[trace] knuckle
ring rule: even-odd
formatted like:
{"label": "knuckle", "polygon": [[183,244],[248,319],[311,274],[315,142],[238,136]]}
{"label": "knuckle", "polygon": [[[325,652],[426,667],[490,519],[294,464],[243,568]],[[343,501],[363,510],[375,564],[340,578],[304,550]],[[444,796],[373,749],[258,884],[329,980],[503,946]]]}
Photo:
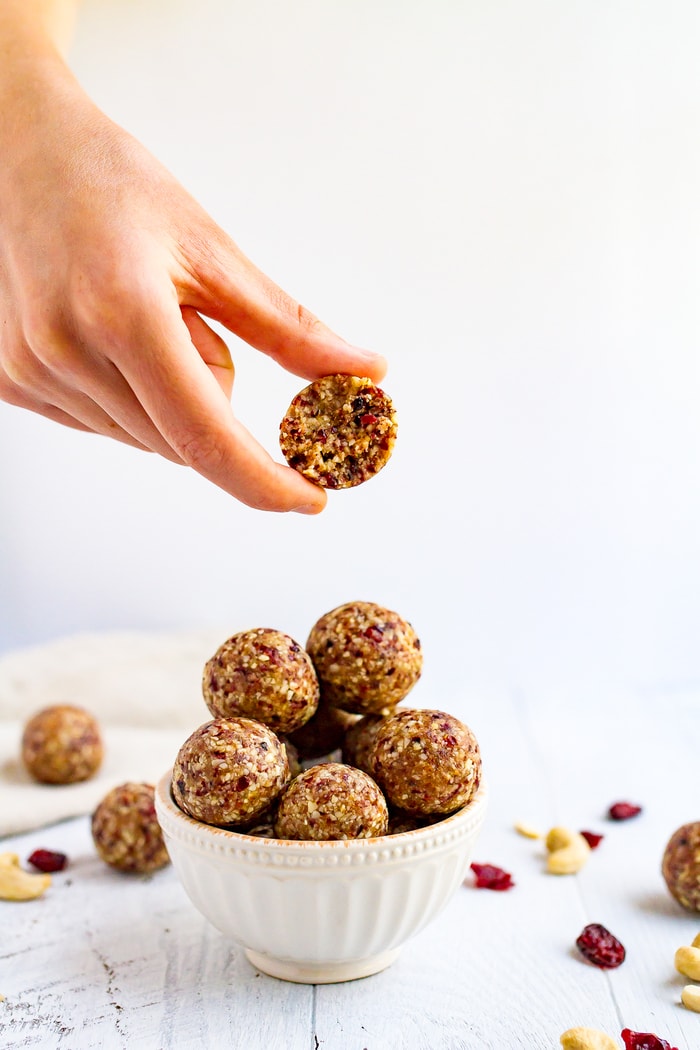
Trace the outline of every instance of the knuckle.
{"label": "knuckle", "polygon": [[13,394],[17,395],[22,391],[32,391],[37,385],[41,368],[34,355],[25,344],[17,343],[2,347],[2,367],[0,373],[0,389],[4,400],[10,401]]}
{"label": "knuckle", "polygon": [[273,282],[269,282],[267,288],[269,297],[276,312],[290,320],[296,327],[301,337],[305,339],[315,337],[318,332],[322,331],[324,327],[321,321],[309,310],[298,302]]}
{"label": "knuckle", "polygon": [[53,315],[36,313],[28,316],[23,325],[24,353],[20,352],[15,355],[17,365],[22,369],[23,378],[29,382],[48,372],[66,377],[72,375],[75,371],[79,357],[79,353],[73,340],[69,339],[63,323]]}
{"label": "knuckle", "polygon": [[51,356],[57,346],[63,342],[63,333],[60,325],[53,315],[39,311],[30,313],[23,319],[22,335],[27,348],[31,350],[40,360]]}
{"label": "knuckle", "polygon": [[297,322],[301,330],[305,333],[313,336],[323,328],[321,321],[305,307],[300,304],[296,304]]}
{"label": "knuckle", "polygon": [[216,432],[209,427],[203,426],[191,427],[187,432],[177,436],[173,443],[174,450],[185,464],[197,472],[207,476],[218,473],[224,465],[225,455],[221,440]]}
{"label": "knuckle", "polygon": [[18,407],[23,407],[26,403],[26,399],[22,394],[18,387],[4,372],[0,371],[0,400],[8,404]]}

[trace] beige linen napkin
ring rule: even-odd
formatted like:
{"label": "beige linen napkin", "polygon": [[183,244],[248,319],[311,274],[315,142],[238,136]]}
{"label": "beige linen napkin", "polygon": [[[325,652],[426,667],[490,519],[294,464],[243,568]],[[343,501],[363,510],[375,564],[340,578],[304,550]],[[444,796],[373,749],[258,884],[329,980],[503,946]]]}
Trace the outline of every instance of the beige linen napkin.
{"label": "beige linen napkin", "polygon": [[[22,649],[0,657],[0,837],[37,828],[62,819],[91,812],[110,789],[127,780],[155,783],[172,764],[181,744],[196,727],[211,717],[202,698],[200,681],[204,664],[228,634],[214,629],[187,633],[157,634],[123,632],[73,636],[41,646]],[[20,760],[20,744],[23,727],[30,716],[48,704],[71,703],[87,708],[99,721],[104,735],[105,759],[96,777],[79,784],[60,786],[39,785],[28,776]]]}

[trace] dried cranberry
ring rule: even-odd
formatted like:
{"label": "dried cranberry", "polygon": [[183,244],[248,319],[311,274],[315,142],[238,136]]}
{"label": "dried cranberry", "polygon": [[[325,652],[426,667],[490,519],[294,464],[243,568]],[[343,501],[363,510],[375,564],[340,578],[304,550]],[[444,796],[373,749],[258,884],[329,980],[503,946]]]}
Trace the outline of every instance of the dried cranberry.
{"label": "dried cranberry", "polygon": [[38,870],[45,873],[60,871],[65,868],[68,859],[66,855],[62,853],[43,849],[37,849],[28,857],[28,862]]}
{"label": "dried cranberry", "polygon": [[583,831],[579,832],[587,842],[591,849],[596,849],[604,837],[603,835],[589,831]]}
{"label": "dried cranberry", "polygon": [[499,867],[488,864],[484,864],[472,863],[470,866],[476,877],[475,883],[476,887],[502,891],[512,888],[515,884],[510,873]]}
{"label": "dried cranberry", "polygon": [[364,632],[364,636],[373,641],[380,642],[383,640],[383,630],[377,625],[369,625]]}
{"label": "dried cranberry", "polygon": [[375,423],[378,421],[378,417],[370,413],[367,413],[362,416],[360,421],[362,426],[367,426]]}
{"label": "dried cranberry", "polygon": [[625,958],[625,948],[617,938],[601,924],[594,923],[586,926],[576,940],[576,945],[587,960],[597,967],[604,969],[612,969],[621,965]]}
{"label": "dried cranberry", "polygon": [[650,1033],[641,1033],[626,1028],[621,1032],[621,1036],[624,1042],[626,1050],[677,1050],[677,1048],[673,1047],[664,1039]]}
{"label": "dried cranberry", "polygon": [[641,806],[627,802],[616,802],[608,809],[608,817],[613,820],[618,821],[626,820],[637,816],[642,810]]}

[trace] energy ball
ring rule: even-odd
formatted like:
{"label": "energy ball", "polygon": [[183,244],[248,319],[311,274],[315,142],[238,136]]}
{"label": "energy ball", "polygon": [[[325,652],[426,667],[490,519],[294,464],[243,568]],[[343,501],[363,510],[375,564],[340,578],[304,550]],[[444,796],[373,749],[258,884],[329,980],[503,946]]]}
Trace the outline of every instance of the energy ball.
{"label": "energy ball", "polygon": [[174,765],[172,779],[173,798],[180,809],[198,821],[212,825],[243,825],[255,822],[278,796],[288,781],[290,775],[287,754],[281,740],[266,726],[250,718],[214,719],[199,727],[182,745]]}
{"label": "energy ball", "polygon": [[383,791],[391,806],[413,815],[449,814],[464,806],[472,797],[479,786],[481,771],[481,759],[477,741],[470,729],[455,717],[441,711],[406,709],[384,719],[377,732],[371,752],[372,775]]}
{"label": "energy ball", "polygon": [[328,840],[368,838],[386,834],[388,826],[388,811],[386,801],[376,783],[362,771],[340,763],[326,763],[311,767],[292,782],[281,797],[275,821],[275,836],[281,839]]}
{"label": "energy ball", "polygon": [[692,911],[700,911],[700,821],[683,825],[674,832],[665,849],[662,862],[662,873],[670,893],[682,906]]}
{"label": "energy ball", "polygon": [[405,698],[420,676],[423,659],[419,640],[412,626],[396,613],[371,602],[350,602],[331,611],[320,618],[311,630],[306,646],[317,673],[324,702],[352,713],[367,714],[387,713]]}
{"label": "energy ball", "polygon": [[385,719],[380,715],[365,715],[346,731],[342,747],[342,753],[343,761],[362,770],[372,776],[372,751],[378,730]]}
{"label": "energy ball", "polygon": [[288,635],[272,629],[260,628],[236,634],[223,643],[204,667],[202,686],[205,701],[213,718],[248,717],[264,723],[278,733],[289,734],[309,720],[316,710],[319,698],[319,685],[311,660],[303,648]]}
{"label": "energy ball", "polygon": [[21,752],[23,762],[30,775],[38,781],[50,784],[68,784],[87,780],[96,773],[102,762],[103,748],[99,726],[95,718],[81,707],[63,704],[46,707],[32,717],[25,726],[22,739]]}
{"label": "energy ball", "polygon": [[389,460],[396,440],[397,424],[393,405],[389,397],[369,379],[346,375],[330,375],[314,381],[293,399],[280,426],[280,446],[288,464],[317,485],[330,489],[348,488],[361,484],[379,472]]}
{"label": "energy ball", "polygon": [[296,748],[302,760],[316,759],[329,754],[341,746],[347,729],[357,720],[356,716],[329,705],[325,700],[321,700],[315,713],[308,722],[290,736],[290,740]]}
{"label": "energy ball", "polygon": [[118,870],[131,873],[147,873],[159,869],[168,863],[169,859],[160,827],[157,820],[154,803],[154,787],[149,784],[128,782],[115,788],[106,795],[93,814],[91,827],[94,844],[101,859]]}

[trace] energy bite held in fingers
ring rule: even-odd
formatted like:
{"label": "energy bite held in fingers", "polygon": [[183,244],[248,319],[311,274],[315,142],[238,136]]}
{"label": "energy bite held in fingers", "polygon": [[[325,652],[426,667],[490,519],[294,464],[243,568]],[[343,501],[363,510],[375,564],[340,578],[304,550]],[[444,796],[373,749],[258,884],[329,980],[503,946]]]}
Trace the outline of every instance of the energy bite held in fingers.
{"label": "energy bite held in fingers", "polygon": [[351,602],[334,609],[320,618],[310,632],[306,647],[317,673],[324,702],[350,712],[361,714],[376,714],[388,712],[405,697],[420,677],[423,661],[420,642],[412,626],[396,613],[370,602]]}
{"label": "energy bite held in fingers", "polygon": [[389,820],[387,804],[377,784],[367,775],[358,769],[338,763],[326,763],[312,767],[295,779],[281,797],[275,820],[275,834],[277,838],[303,840],[331,840],[375,837],[386,834]]}
{"label": "energy bite held in fingers", "polygon": [[205,666],[202,681],[203,696],[211,714],[216,718],[247,717],[263,722],[276,732],[290,734],[310,720],[316,710],[319,698],[319,686],[315,670],[305,650],[287,634],[271,629],[259,628],[236,634],[223,643]]}
{"label": "energy bite held in fingers", "polygon": [[346,375],[330,375],[314,381],[293,399],[280,426],[280,447],[289,465],[319,486],[330,489],[348,488],[361,484],[379,472],[389,460],[396,440],[397,420],[391,399],[369,379]]}
{"label": "energy bite held in fingers", "polygon": [[289,780],[290,774],[286,751],[281,741],[268,727],[257,721],[245,718],[214,719],[196,729],[181,747],[174,765],[172,777],[172,795],[177,806],[194,819],[213,825],[243,825],[257,820],[277,797]]}

